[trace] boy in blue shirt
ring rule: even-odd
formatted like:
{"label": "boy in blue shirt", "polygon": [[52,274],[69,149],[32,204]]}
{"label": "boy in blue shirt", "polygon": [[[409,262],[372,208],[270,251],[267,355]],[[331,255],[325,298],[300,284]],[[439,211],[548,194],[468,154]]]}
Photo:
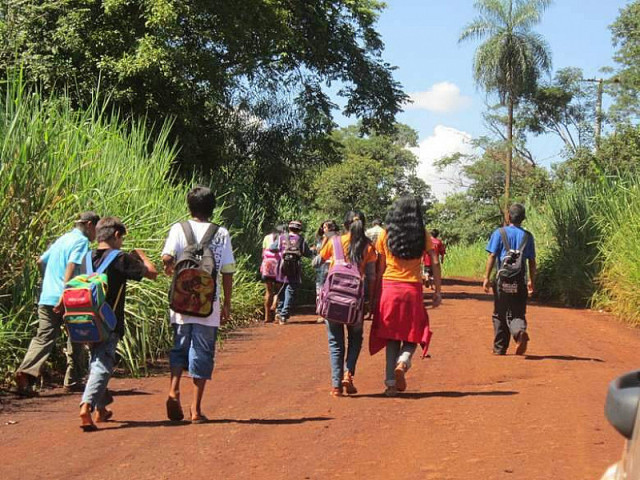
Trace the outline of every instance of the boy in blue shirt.
{"label": "boy in blue shirt", "polygon": [[[488,293],[491,285],[494,295],[494,311],[493,315],[494,335],[493,354],[502,355],[506,354],[510,341],[511,335],[517,343],[515,355],[523,355],[526,351],[529,339],[527,331],[526,312],[526,305],[528,294],[533,292],[536,271],[535,246],[533,235],[522,228],[521,224],[525,218],[525,206],[516,203],[509,208],[509,225],[495,230],[492,235],[486,248],[489,253],[487,261],[483,285],[484,291]],[[508,288],[499,288],[496,282],[490,283],[490,274],[495,264],[500,265],[510,249],[519,250],[522,245],[522,273],[514,278]],[[526,276],[526,266],[528,262],[529,276],[527,283]],[[509,244],[505,245],[504,236]]]}
{"label": "boy in blue shirt", "polygon": [[[95,239],[97,224],[100,218],[96,213],[88,211],[81,214],[75,224],[75,228],[55,241],[39,259],[38,264],[43,274],[42,289],[38,307],[38,329],[36,335],[31,341],[22,363],[17,370],[15,378],[18,394],[33,394],[32,385],[41,374],[42,367],[52,352],[63,323],[62,314],[58,307],[65,283],[75,275],[89,250],[89,243]],[[82,386],[82,363],[83,346],[67,342],[67,369],[63,385],[67,391],[79,390]]]}

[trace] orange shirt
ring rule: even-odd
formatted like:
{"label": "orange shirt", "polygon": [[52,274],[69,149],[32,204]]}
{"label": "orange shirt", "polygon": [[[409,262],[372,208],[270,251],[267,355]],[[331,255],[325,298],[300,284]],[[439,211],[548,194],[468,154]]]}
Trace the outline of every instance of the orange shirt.
{"label": "orange shirt", "polygon": [[[366,264],[376,262],[377,258],[375,250],[371,244],[369,243],[365,249],[362,260],[359,266],[360,273],[364,275]],[[333,266],[335,258],[334,259],[333,238],[331,238],[326,241],[319,254],[324,261],[330,260],[330,268]],[[350,233],[340,236],[340,239],[343,249],[345,260],[348,261],[347,253],[351,237]]]}
{"label": "orange shirt", "polygon": [[[392,255],[387,244],[388,233],[385,229],[378,237],[376,248],[379,254],[385,257],[386,264],[386,268],[383,275],[383,279],[405,282],[422,282],[422,254],[419,258],[405,260]],[[425,251],[429,251],[433,248],[430,234],[426,231],[425,240]]]}

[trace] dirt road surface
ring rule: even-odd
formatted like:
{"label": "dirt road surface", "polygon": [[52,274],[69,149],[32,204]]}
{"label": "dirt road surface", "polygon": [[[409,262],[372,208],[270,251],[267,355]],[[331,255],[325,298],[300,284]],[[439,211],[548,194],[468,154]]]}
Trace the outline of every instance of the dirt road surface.
{"label": "dirt road surface", "polygon": [[[94,433],[83,433],[78,427],[77,408],[80,396],[50,392],[40,399],[14,402],[0,412],[0,479],[22,479],[323,479],[327,478],[372,479],[487,479],[576,480],[597,479],[622,452],[623,440],[607,423],[602,411],[608,382],[623,372],[639,367],[640,333],[596,312],[533,305],[528,312],[531,342],[526,356],[503,356],[492,356],[491,297],[482,293],[478,283],[461,280],[446,286],[443,306],[430,312],[434,335],[429,359],[417,360],[408,375],[408,392],[399,398],[386,398],[383,394],[384,352],[371,357],[366,349],[369,323],[355,381],[359,394],[350,398],[330,398],[330,374],[325,326],[315,324],[315,316],[298,316],[287,326],[259,326],[239,332],[219,351],[214,377],[205,394],[204,411],[211,421],[202,425],[172,424],[165,419],[166,377],[112,380],[115,397],[113,420]],[[192,388],[187,381],[182,393],[186,411]]]}

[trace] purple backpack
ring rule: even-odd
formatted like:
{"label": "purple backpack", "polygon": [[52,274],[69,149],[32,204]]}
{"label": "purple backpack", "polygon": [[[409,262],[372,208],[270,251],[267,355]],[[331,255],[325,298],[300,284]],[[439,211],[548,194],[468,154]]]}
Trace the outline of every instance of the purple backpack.
{"label": "purple backpack", "polygon": [[354,325],[361,321],[363,316],[364,292],[364,281],[357,265],[345,261],[343,248],[339,236],[333,236],[332,240],[335,260],[333,266],[330,270],[317,300],[317,314],[329,321],[349,325]]}

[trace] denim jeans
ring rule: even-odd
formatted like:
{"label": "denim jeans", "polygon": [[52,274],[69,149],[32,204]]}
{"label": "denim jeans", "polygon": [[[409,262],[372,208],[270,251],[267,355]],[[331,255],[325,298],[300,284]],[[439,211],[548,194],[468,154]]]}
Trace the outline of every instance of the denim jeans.
{"label": "denim jeans", "polygon": [[171,369],[181,368],[188,371],[192,378],[205,379],[210,380],[212,375],[214,364],[216,342],[218,327],[208,326],[195,323],[190,323],[186,324],[173,324],[174,334],[174,345],[170,352],[170,365]]}
{"label": "denim jeans", "polygon": [[299,283],[293,284],[289,283],[287,284],[283,284],[282,288],[284,291],[284,295],[281,293],[278,297],[278,302],[276,312],[278,314],[285,319],[289,318],[292,311],[296,293],[300,285]]}
{"label": "denim jeans", "polygon": [[112,332],[108,338],[103,342],[90,346],[89,375],[81,402],[91,405],[92,409],[97,408],[103,408],[112,402],[112,398],[107,391],[107,385],[114,369],[116,357],[116,349],[119,338],[118,333]]}
{"label": "denim jeans", "polygon": [[363,339],[363,323],[352,326],[346,326],[348,334],[348,343],[345,362],[345,325],[325,320],[327,326],[327,330],[329,345],[329,353],[332,376],[332,387],[340,387],[343,377],[345,369],[355,376],[356,364],[361,350]]}
{"label": "denim jeans", "polygon": [[411,359],[417,347],[417,343],[406,342],[402,342],[398,340],[388,340],[386,348],[386,367],[385,386],[395,386],[395,369],[399,361],[400,362],[404,362],[407,367],[407,371],[411,366]]}

